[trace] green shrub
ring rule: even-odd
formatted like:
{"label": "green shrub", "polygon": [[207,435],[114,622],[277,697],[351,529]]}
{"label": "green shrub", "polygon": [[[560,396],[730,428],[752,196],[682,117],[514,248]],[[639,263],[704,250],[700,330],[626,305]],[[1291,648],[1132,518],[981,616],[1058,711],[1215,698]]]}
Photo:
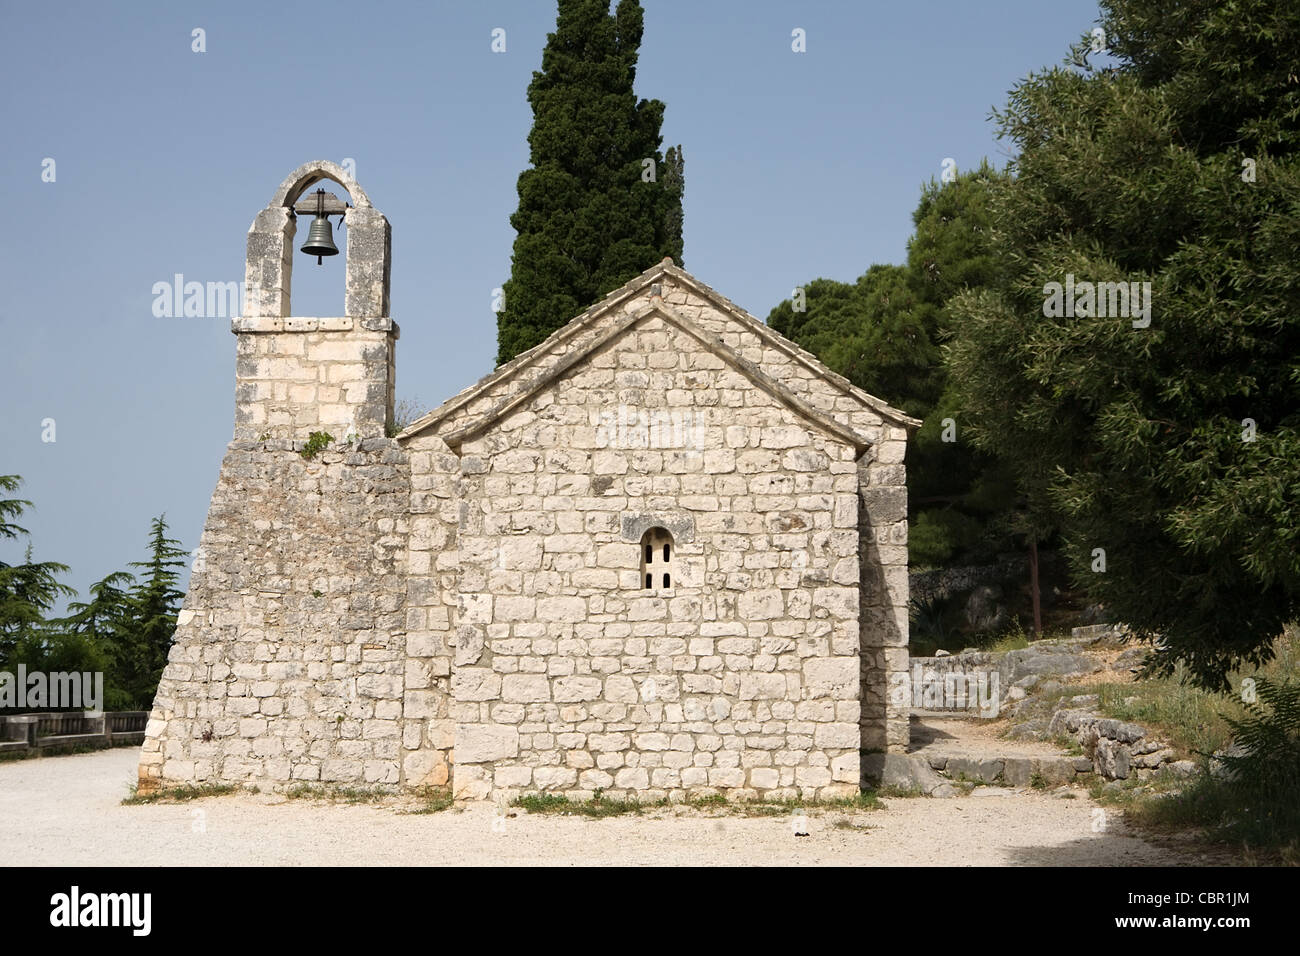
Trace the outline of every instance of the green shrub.
{"label": "green shrub", "polygon": [[1249,715],[1241,720],[1226,718],[1242,751],[1236,755],[1225,755],[1221,759],[1229,774],[1240,787],[1266,799],[1267,803],[1287,799],[1293,807],[1300,807],[1300,684],[1287,680],[1280,683],[1263,676],[1256,679],[1258,700],[1243,704]]}
{"label": "green shrub", "polygon": [[300,454],[304,459],[312,459],[329,445],[334,440],[332,435],[326,432],[320,431],[311,432],[306,443]]}
{"label": "green shrub", "polygon": [[909,642],[913,656],[932,656],[937,649],[948,650],[961,641],[960,623],[956,620],[959,610],[951,597],[945,598],[936,597],[927,599],[913,598],[909,606]]}
{"label": "green shrub", "polygon": [[1300,862],[1300,685],[1287,680],[1279,682],[1262,676],[1256,678],[1258,701],[1244,704],[1245,718],[1225,717],[1242,752],[1219,757],[1226,771],[1224,775],[1201,774],[1181,791],[1161,799],[1140,801],[1132,810],[1136,822],[1177,828],[1189,826],[1203,827],[1211,838],[1252,850],[1258,848],[1279,852],[1288,862]]}

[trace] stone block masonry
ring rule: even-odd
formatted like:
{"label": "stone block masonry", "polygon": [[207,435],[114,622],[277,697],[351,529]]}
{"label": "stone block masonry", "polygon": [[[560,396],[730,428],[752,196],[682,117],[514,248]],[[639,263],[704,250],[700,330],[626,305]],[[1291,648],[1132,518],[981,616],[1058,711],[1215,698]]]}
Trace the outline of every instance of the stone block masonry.
{"label": "stone block masonry", "polygon": [[[140,765],[141,789],[203,782],[448,788],[460,799],[506,799],[523,792],[653,799],[705,795],[829,798],[858,792],[864,751],[905,752],[909,707],[889,694],[890,680],[907,669],[906,441],[916,422],[852,385],[666,260],[390,439],[397,328],[388,314],[388,223],[337,166],[316,162],[294,171],[255,220],[248,239],[248,315],[236,319],[236,433],[222,464],[170,656],[150,717]],[[341,319],[290,316],[293,202],[321,177],[343,184],[351,194],[345,312]],[[312,459],[301,455],[309,436],[324,430],[335,440]]]}
{"label": "stone block masonry", "polygon": [[[675,326],[651,315],[497,425],[461,446],[460,596],[455,637],[471,646],[452,673],[457,795],[470,799],[532,791],[654,799],[707,790],[744,798],[768,793],[827,797],[857,792],[859,784],[858,553],[855,449],[805,422]],[[698,447],[661,450],[608,448],[591,423],[633,389],[661,396],[692,418]],[[672,587],[646,587],[640,569],[641,525],[624,521],[632,513],[658,526],[692,529],[677,539]],[[653,371],[641,370],[650,355],[674,358]]]}
{"label": "stone block masonry", "polygon": [[145,789],[158,782],[333,782],[343,784],[400,784],[406,727],[404,719],[406,566],[410,491],[408,458],[392,439],[370,439],[351,446],[333,445],[310,461],[300,455],[304,442],[279,439],[262,442],[232,442],[224,459],[169,658],[147,730],[140,772]]}
{"label": "stone block masonry", "polygon": [[311,318],[236,318],[231,325],[237,334],[235,438],[242,439],[304,437],[315,431],[325,431],[340,440],[351,434],[361,438],[384,437],[385,425],[391,418],[394,399],[395,345],[401,331],[391,319]]}

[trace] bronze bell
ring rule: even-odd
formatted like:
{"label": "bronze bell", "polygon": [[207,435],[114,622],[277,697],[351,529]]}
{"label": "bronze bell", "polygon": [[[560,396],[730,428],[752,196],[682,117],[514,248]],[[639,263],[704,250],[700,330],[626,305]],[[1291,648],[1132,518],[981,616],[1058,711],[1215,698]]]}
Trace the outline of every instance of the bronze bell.
{"label": "bronze bell", "polygon": [[338,255],[339,251],[332,238],[332,225],[323,212],[324,189],[317,189],[317,213],[311,225],[307,239],[300,250],[309,255],[316,255],[318,259],[318,265],[322,263],[322,257]]}

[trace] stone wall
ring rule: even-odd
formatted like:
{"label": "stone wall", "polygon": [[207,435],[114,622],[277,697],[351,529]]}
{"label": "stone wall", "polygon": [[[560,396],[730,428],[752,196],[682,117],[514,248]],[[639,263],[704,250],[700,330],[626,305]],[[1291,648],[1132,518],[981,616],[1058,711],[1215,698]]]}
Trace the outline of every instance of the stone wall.
{"label": "stone wall", "polygon": [[361,438],[383,437],[392,414],[395,348],[400,329],[388,318],[237,318],[231,322],[237,338],[235,439],[304,438],[314,431],[325,431],[341,442],[351,431]]}
{"label": "stone wall", "polygon": [[860,672],[862,715],[860,726],[860,745],[863,751],[901,753],[908,749],[910,733],[910,704],[892,691],[908,668],[908,625],[905,602],[900,615],[897,600],[907,601],[907,560],[906,487],[901,484],[873,484],[873,478],[879,474],[878,463],[865,456],[858,463],[859,481],[858,535],[860,578],[859,586],[861,639]]}
{"label": "stone wall", "polygon": [[[387,316],[388,223],[354,192],[347,272],[348,319],[287,318],[293,221],[287,207],[323,163],[293,173],[249,233],[249,274],[260,283],[238,333],[236,437],[223,462],[172,651],[150,718],[140,769],[141,788],[201,782],[451,786],[457,797],[484,798],[541,790],[583,799],[597,792],[648,799],[705,792],[829,797],[857,792],[861,749],[897,752],[908,746],[908,708],[888,696],[889,680],[907,668],[906,418],[846,382],[678,270],[579,320],[441,408],[399,442],[381,437],[392,414],[396,326]],[[652,527],[672,534],[672,587],[644,586],[641,536]],[[330,431],[336,442],[312,461],[298,454],[311,431]]]}
{"label": "stone wall", "polygon": [[[978,712],[981,699],[991,699],[992,711],[979,714],[985,717],[996,717],[1002,704],[1002,694],[1009,685],[1003,682],[998,656],[986,651],[933,657],[910,657],[907,707],[920,712]],[[986,697],[981,698],[978,691],[982,686]]]}
{"label": "stone wall", "polygon": [[520,394],[608,332],[611,325],[653,304],[655,284],[663,302],[786,387],[808,405],[849,426],[872,443],[859,462],[856,479],[836,476],[835,491],[858,493],[863,546],[862,670],[861,747],[870,750],[905,751],[908,743],[908,706],[891,702],[885,688],[907,670],[909,596],[905,475],[906,423],[879,410],[885,404],[821,368],[813,358],[677,268],[666,264],[663,272],[648,282],[643,276],[578,318],[553,338],[506,364],[492,377],[456,396],[438,411],[440,433],[454,433],[493,411],[498,404]]}
{"label": "stone wall", "polygon": [[669,277],[664,282],[664,299],[683,315],[696,322],[786,386],[808,404],[851,426],[874,444],[858,463],[859,528],[861,537],[860,615],[862,648],[860,674],[862,707],[860,745],[866,751],[905,752],[909,738],[909,706],[891,699],[887,689],[908,667],[908,601],[907,496],[905,480],[906,427],[889,421],[862,399],[860,391],[854,394],[805,360],[812,357],[786,341],[779,347],[764,337],[767,328],[748,328],[689,283]]}
{"label": "stone wall", "polygon": [[461,462],[437,436],[421,435],[406,445],[411,467],[410,529],[407,560],[406,648],[403,745],[405,752],[403,780],[409,785],[450,786],[455,733],[452,718],[450,681],[453,661],[462,662],[475,652],[477,633],[467,628],[464,640],[458,644],[453,626],[459,577],[457,545],[461,508],[459,494]]}
{"label": "stone wall", "polygon": [[[465,798],[541,789],[581,798],[596,791],[647,798],[708,790],[828,796],[856,792],[859,782],[857,469],[854,448],[819,431],[676,327],[653,316],[575,367],[516,411],[460,448],[464,505],[459,536],[460,600],[455,622],[457,653],[454,670],[455,792]],[[620,406],[655,409],[660,403],[699,443],[688,447],[621,447],[603,415]],[[672,588],[645,590],[640,571],[640,535],[651,523],[676,530]]]}
{"label": "stone wall", "polygon": [[1019,556],[990,565],[956,567],[914,573],[910,575],[910,587],[912,595],[919,601],[940,600],[954,595],[968,592],[981,585],[999,584],[1012,577],[1023,578],[1028,566],[1027,558]]}
{"label": "stone wall", "polygon": [[140,768],[140,785],[146,791],[161,784],[311,781],[394,785],[402,783],[403,704],[407,649],[405,631],[410,490],[407,456],[393,440],[378,438],[350,446],[335,444],[312,460],[301,458],[302,441],[232,442],[223,461],[172,647],[148,724]]}

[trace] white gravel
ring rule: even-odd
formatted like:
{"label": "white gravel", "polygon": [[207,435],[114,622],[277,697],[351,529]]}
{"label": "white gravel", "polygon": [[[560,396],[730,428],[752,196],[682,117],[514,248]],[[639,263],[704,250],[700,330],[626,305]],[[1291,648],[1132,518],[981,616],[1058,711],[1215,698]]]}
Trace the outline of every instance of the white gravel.
{"label": "white gravel", "polygon": [[978,788],[974,796],[956,799],[890,798],[884,811],[811,812],[808,837],[794,837],[789,817],[749,818],[691,809],[594,820],[518,813],[494,829],[495,807],[480,804],[429,815],[401,814],[399,806],[345,805],[250,794],[208,798],[183,803],[122,806],[135,775],[137,750],[117,749],[95,753],[0,763],[0,857],[6,865],[421,865],[446,863],[476,865],[821,865],[1110,865],[1203,864],[1211,861],[1179,850],[1157,846],[1127,834],[1117,814],[1107,811],[1105,830],[1094,831],[1094,805],[1081,790],[1074,799],[1039,792]]}

